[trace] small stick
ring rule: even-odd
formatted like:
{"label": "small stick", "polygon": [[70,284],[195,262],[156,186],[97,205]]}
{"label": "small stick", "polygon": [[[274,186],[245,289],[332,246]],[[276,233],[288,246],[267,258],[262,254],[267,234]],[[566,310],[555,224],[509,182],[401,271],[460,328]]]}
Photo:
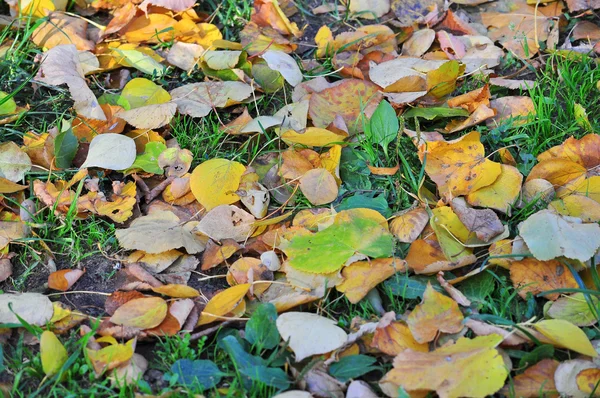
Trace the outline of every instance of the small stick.
{"label": "small stick", "polygon": [[219,330],[220,328],[228,326],[236,322],[237,321],[229,320],[209,328],[196,333],[190,335],[190,340],[193,341],[197,340],[205,336],[208,336]]}
{"label": "small stick", "polygon": [[155,187],[148,193],[146,195],[146,200],[145,198],[146,203],[149,203],[156,197],[165,190],[168,185],[177,177],[173,176],[169,176],[163,181]]}
{"label": "small stick", "polygon": [[144,182],[142,178],[135,174],[132,174],[132,178],[134,179],[136,183],[139,187],[143,194],[145,195],[149,194],[150,190],[146,183]]}

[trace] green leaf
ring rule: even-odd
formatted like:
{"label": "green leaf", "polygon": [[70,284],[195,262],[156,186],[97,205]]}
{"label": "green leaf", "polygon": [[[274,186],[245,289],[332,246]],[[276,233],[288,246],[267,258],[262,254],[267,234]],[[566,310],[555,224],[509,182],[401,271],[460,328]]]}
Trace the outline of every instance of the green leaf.
{"label": "green leaf", "polygon": [[530,352],[525,353],[521,358],[519,362],[519,368],[522,369],[531,366],[544,359],[551,358],[554,356],[554,347],[549,344],[545,344],[537,347]]}
{"label": "green leaf", "polygon": [[329,368],[329,373],[334,377],[342,382],[345,382],[351,379],[356,378],[378,368],[377,366],[372,366],[376,361],[376,359],[370,356],[364,355],[352,355],[341,358],[338,362],[332,364]]}
{"label": "green leaf", "polygon": [[338,211],[346,210],[356,208],[368,208],[377,211],[385,217],[388,218],[393,214],[384,195],[380,195],[374,198],[372,195],[355,194],[355,195],[345,198],[342,201],[336,208],[337,212]]}
{"label": "green leaf", "polygon": [[284,83],[283,77],[280,73],[269,68],[266,62],[260,62],[252,65],[252,75],[256,81],[266,93],[272,93],[277,91],[283,87]]}
{"label": "green leaf", "polygon": [[228,335],[219,341],[219,346],[227,352],[238,369],[243,369],[267,365],[266,361],[257,356],[254,356],[246,352],[236,337],[232,335]]}
{"label": "green leaf", "polygon": [[70,167],[73,160],[77,152],[79,144],[77,138],[69,125],[68,129],[58,134],[55,139],[55,160],[56,166],[62,169],[66,169]]}
{"label": "green leaf", "polygon": [[6,98],[10,96],[7,92],[0,91],[0,116],[3,115],[11,114],[15,112],[17,107],[16,103],[12,97],[10,98]]}
{"label": "green leaf", "polygon": [[419,108],[412,108],[405,112],[402,116],[408,119],[411,118],[418,117],[423,118],[427,120],[433,120],[437,118],[460,117],[468,117],[469,113],[467,110],[460,108],[434,107],[426,108],[417,107]]}
{"label": "green leaf", "polygon": [[393,295],[399,296],[408,299],[422,298],[428,283],[431,283],[433,288],[439,292],[443,292],[443,288],[440,286],[435,277],[431,276],[422,276],[418,275],[414,276],[409,276],[405,273],[396,273],[394,277],[389,279],[384,282],[384,287],[390,290]]}
{"label": "green leaf", "polygon": [[275,323],[277,318],[277,312],[275,306],[270,303],[266,303],[259,306],[252,315],[250,319],[246,324],[245,331],[245,339],[253,345],[262,349],[271,349],[277,346],[280,340],[280,336]]}
{"label": "green leaf", "polygon": [[489,272],[482,272],[465,280],[465,281],[458,284],[460,290],[469,300],[482,303],[486,301],[488,295],[492,293],[495,287],[494,278]]}
{"label": "green leaf", "polygon": [[131,106],[127,98],[126,98],[121,95],[109,93],[103,93],[98,99],[99,104],[107,104],[115,106],[120,106],[126,110],[130,110]]}
{"label": "green leaf", "polygon": [[158,158],[161,153],[167,149],[166,145],[160,142],[148,142],[145,147],[145,152],[142,154],[137,156],[135,160],[130,169],[141,169],[149,173],[158,174],[163,174],[163,170],[158,164]]}
{"label": "green leaf", "polygon": [[179,359],[171,367],[171,373],[178,375],[178,382],[187,387],[198,386],[205,390],[212,388],[218,384],[222,378],[223,374],[214,362],[207,360],[197,360],[193,361],[188,359]]}
{"label": "green leaf", "polygon": [[399,131],[399,122],[395,110],[386,100],[381,101],[371,117],[369,124],[371,137],[374,142],[379,144],[387,154],[387,146],[396,139]]}
{"label": "green leaf", "polygon": [[134,49],[127,50],[115,48],[114,50],[124,57],[133,67],[139,70],[144,73],[158,77],[160,77],[164,75],[166,71],[166,67],[160,63],[150,56],[139,51]]}
{"label": "green leaf", "polygon": [[[299,235],[294,237],[284,251],[288,256],[290,266],[301,271],[316,273],[329,273],[334,272],[342,268],[348,259],[357,254],[362,254],[374,258],[390,257],[393,253],[394,245],[393,237],[387,229],[383,227],[379,218],[385,222],[385,218],[374,211],[369,209],[353,209],[341,211],[337,214],[334,223],[326,229],[311,235]],[[373,217],[372,214],[376,214],[378,218]]]}
{"label": "green leaf", "polygon": [[284,390],[289,388],[290,384],[289,378],[283,370],[278,368],[267,367],[263,365],[259,366],[244,368],[240,368],[240,373],[254,381],[257,381],[276,388],[279,390]]}

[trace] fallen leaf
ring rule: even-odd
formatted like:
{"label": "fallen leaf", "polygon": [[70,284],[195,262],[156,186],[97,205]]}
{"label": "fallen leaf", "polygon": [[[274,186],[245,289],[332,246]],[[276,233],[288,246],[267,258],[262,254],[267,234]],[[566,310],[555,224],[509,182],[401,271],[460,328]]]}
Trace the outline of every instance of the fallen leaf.
{"label": "fallen leaf", "polygon": [[35,29],[31,35],[31,39],[38,47],[51,49],[60,45],[75,45],[77,50],[86,51],[91,51],[95,49],[95,43],[87,38],[87,32],[88,24],[85,19],[67,15],[60,13],[53,13],[48,16],[48,19],[39,24]]}
{"label": "fallen leaf", "polygon": [[502,393],[508,393],[509,390],[513,391],[515,396],[527,398],[537,398],[542,394],[549,397],[558,397],[554,380],[554,374],[560,363],[553,359],[544,359],[536,364],[528,368],[522,373],[515,376],[512,381],[512,385],[503,387]]}
{"label": "fallen leaf", "polygon": [[189,115],[193,117],[203,117],[209,114],[215,108],[221,108],[236,104],[246,99],[252,95],[253,90],[250,85],[240,82],[234,82],[230,81],[220,82],[215,81],[189,84],[176,88],[170,92],[173,101],[177,104],[177,108],[180,113]]}
{"label": "fallen leaf", "polygon": [[[395,392],[400,386],[408,393],[420,391],[436,391],[440,397],[481,396],[491,395],[498,391],[504,384],[509,372],[500,353],[496,350],[496,346],[502,341],[502,337],[498,335],[476,337],[475,339],[460,338],[453,344],[446,345],[431,352],[421,352],[410,350],[403,351],[394,360],[394,368],[384,376],[380,383],[390,383],[395,386]],[[486,380],[486,383],[477,383],[472,380]]]}
{"label": "fallen leaf", "polygon": [[244,297],[249,290],[251,285],[247,283],[246,284],[242,284],[231,287],[215,295],[206,305],[196,325],[197,326],[208,324],[221,319],[225,316],[225,317],[235,309],[244,299]]}
{"label": "fallen leaf", "polygon": [[[131,359],[134,353],[134,348],[135,340],[131,340],[124,344],[118,344],[114,338],[109,337],[109,345],[98,350],[86,349],[86,355],[91,362],[95,372],[99,375],[105,372],[113,369],[125,363]],[[100,342],[100,338],[96,340]]]}
{"label": "fallen leaf", "polygon": [[72,287],[77,281],[85,272],[85,270],[75,269],[66,269],[51,273],[48,278],[48,287],[55,290],[66,291]]}
{"label": "fallen leaf", "polygon": [[454,141],[446,142],[429,142],[426,148],[420,148],[419,155],[423,162],[426,157],[425,169],[430,178],[437,184],[440,191],[444,196],[459,196],[468,194],[490,185],[498,178],[502,169],[500,164],[491,161],[484,156],[484,148],[480,141],[480,133],[472,132]]}
{"label": "fallen leaf", "polygon": [[32,163],[28,155],[12,141],[8,141],[0,144],[0,177],[9,181],[10,182],[16,182],[23,179],[25,175],[32,167]]}
{"label": "fallen leaf", "polygon": [[111,133],[96,135],[90,144],[86,160],[80,167],[82,169],[92,167],[98,167],[113,170],[123,170],[128,168],[134,163],[136,156],[136,151],[135,142],[129,137],[123,135]]}
{"label": "fallen leaf", "polygon": [[568,349],[584,355],[596,358],[598,354],[585,334],[580,328],[565,320],[552,319],[550,320],[544,320],[533,324],[532,327],[544,337],[548,340],[548,342],[558,347]]}
{"label": "fallen leaf", "polygon": [[426,210],[422,207],[416,207],[416,208],[405,210],[392,219],[389,226],[391,231],[400,242],[411,243],[417,239],[429,221],[429,216]]}
{"label": "fallen leaf", "polygon": [[178,298],[191,298],[200,296],[200,293],[195,289],[189,286],[177,284],[169,284],[165,285],[152,288],[152,291],[171,297]]}
{"label": "fallen leaf", "polygon": [[353,209],[339,212],[335,217],[333,225],[315,234],[298,236],[294,237],[285,251],[288,256],[290,266],[301,271],[316,273],[330,273],[341,269],[348,260],[356,255],[369,256],[375,258],[390,257],[392,253],[392,237],[387,228],[387,222],[378,212],[368,209]]}
{"label": "fallen leaf", "polygon": [[[556,260],[546,261],[541,261],[534,258],[525,258],[519,261],[511,261],[510,268],[511,279],[515,287],[519,289],[519,295],[525,299],[528,293],[536,295],[545,291],[549,290],[569,288],[575,288],[578,286],[576,281],[568,268]],[[555,300],[559,297],[559,293],[553,293],[545,296],[551,300]]]}
{"label": "fallen leaf", "polygon": [[193,170],[190,182],[191,190],[200,203],[209,211],[220,205],[225,205],[233,203],[241,199],[235,192],[238,188],[240,183],[240,179],[246,168],[240,163],[223,159],[212,159],[202,163]]}
{"label": "fallen leaf", "polygon": [[434,290],[429,282],[424,294],[423,300],[410,314],[407,319],[408,326],[416,341],[420,343],[426,343],[434,340],[439,332],[448,333],[457,333],[463,328],[462,321],[464,318],[456,302],[450,298]]}
{"label": "fallen leaf", "polygon": [[295,60],[289,55],[284,52],[268,50],[260,56],[267,62],[270,69],[274,70],[280,73],[287,82],[292,86],[296,86],[302,82],[303,78],[302,74]]}
{"label": "fallen leaf", "polygon": [[505,228],[495,212],[489,209],[476,209],[468,207],[463,198],[454,198],[451,203],[451,208],[468,230],[473,233],[474,232],[478,239],[484,242],[488,242],[493,238],[503,233]]}
{"label": "fallen leaf", "polygon": [[52,303],[46,296],[38,293],[27,293],[15,294],[5,293],[0,296],[0,324],[21,324],[15,314],[19,315],[23,319],[29,324],[37,326],[45,326],[48,321],[52,318],[54,311]]}
{"label": "fallen leaf", "polygon": [[299,179],[300,189],[307,199],[314,205],[321,205],[333,202],[337,198],[338,192],[337,182],[331,173],[325,169],[321,168],[317,168],[308,171]]}
{"label": "fallen leaf", "polygon": [[132,327],[140,329],[149,329],[157,326],[163,321],[167,314],[167,303],[162,299],[158,297],[146,297],[129,300],[117,309],[110,319],[110,322],[127,327]]}
{"label": "fallen leaf", "polygon": [[132,43],[155,43],[171,41],[174,37],[175,33],[173,28],[175,27],[176,23],[175,19],[165,14],[156,13],[152,13],[147,15],[141,15],[134,19],[127,25],[122,33],[127,42]]}
{"label": "fallen leaf", "polygon": [[242,248],[234,239],[222,239],[219,243],[215,243],[213,240],[209,240],[203,255],[201,269],[204,271],[212,268],[220,264],[230,257]]}
{"label": "fallen leaf", "polygon": [[382,98],[382,94],[378,90],[377,86],[372,83],[366,81],[355,79],[348,79],[340,81],[341,83],[334,86],[312,94],[309,101],[309,114],[315,127],[326,128],[332,123],[337,115],[341,117],[348,127],[350,133],[353,134],[362,131],[362,126],[361,119],[359,115],[363,114],[368,118],[372,115]]}
{"label": "fallen leaf", "polygon": [[46,84],[57,86],[66,83],[74,101],[74,107],[78,114],[91,119],[106,120],[106,117],[91,89],[87,86],[77,50],[76,45],[68,44],[57,46],[46,52],[35,79]]}
{"label": "fallen leaf", "polygon": [[353,13],[357,14],[358,17],[366,19],[375,19],[380,18],[386,14],[390,11],[390,0],[354,0],[349,2],[349,10]]}
{"label": "fallen leaf", "polygon": [[312,313],[296,312],[287,312],[279,316],[276,321],[277,328],[283,340],[288,342],[288,345],[295,355],[296,362],[299,362],[308,357],[315,355],[328,353],[341,347],[346,343],[348,337],[346,333],[336,325],[336,322],[329,319]]}
{"label": "fallen leaf", "polygon": [[509,165],[500,164],[500,173],[497,178],[492,184],[470,192],[466,197],[467,202],[473,206],[486,207],[497,210],[504,213],[508,213],[511,205],[515,203],[521,191],[521,185],[524,178],[517,168]]}
{"label": "fallen leaf", "polygon": [[552,303],[546,312],[549,317],[556,319],[562,319],[570,322],[577,326],[590,326],[596,324],[598,321],[592,308],[596,308],[598,301],[597,297],[591,296],[585,297],[584,293],[574,293],[574,294],[561,297]]}
{"label": "fallen leaf", "polygon": [[432,29],[427,28],[418,30],[403,44],[402,49],[402,54],[406,56],[416,57],[420,57],[427,52],[435,40],[436,36],[436,32]]}
{"label": "fallen leaf", "polygon": [[59,373],[63,366],[68,361],[68,352],[60,341],[52,331],[45,331],[41,334],[40,343],[40,353],[42,368],[47,377],[52,377],[58,373]]}
{"label": "fallen leaf", "polygon": [[191,231],[195,226],[194,222],[182,224],[179,218],[173,213],[166,211],[158,211],[145,216],[140,217],[133,221],[129,228],[116,230],[115,234],[118,240],[120,245],[124,248],[132,250],[142,250],[149,253],[154,254],[181,247],[183,247],[191,254],[200,252],[204,250],[205,245],[203,241]]}
{"label": "fallen leaf", "polygon": [[408,326],[403,321],[395,321],[385,325],[379,325],[375,331],[370,345],[375,348],[388,355],[395,356],[408,349],[413,351],[428,352],[429,348],[427,343],[421,343],[415,340]]}
{"label": "fallen leaf", "polygon": [[590,368],[582,370],[577,374],[576,379],[577,385],[580,391],[584,393],[594,395],[595,391],[600,383],[600,369],[596,368]]}
{"label": "fallen leaf", "polygon": [[539,260],[549,260],[562,256],[584,262],[591,258],[600,246],[600,227],[597,223],[587,224],[574,223],[548,210],[542,210],[532,215],[520,225],[519,230],[520,235],[524,240],[532,254]]}
{"label": "fallen leaf", "polygon": [[248,239],[251,235],[254,228],[253,224],[255,220],[252,215],[236,206],[230,205],[221,205],[214,208],[203,217],[196,228],[198,231],[216,241],[224,239],[231,239],[238,242],[242,242]]}
{"label": "fallen leaf", "polygon": [[342,270],[343,282],[336,286],[336,290],[345,294],[345,295],[351,303],[356,304],[367,295],[369,291],[393,275],[397,272],[405,271],[405,264],[403,260],[391,257],[383,259],[375,259],[371,261],[357,261],[346,267]]}

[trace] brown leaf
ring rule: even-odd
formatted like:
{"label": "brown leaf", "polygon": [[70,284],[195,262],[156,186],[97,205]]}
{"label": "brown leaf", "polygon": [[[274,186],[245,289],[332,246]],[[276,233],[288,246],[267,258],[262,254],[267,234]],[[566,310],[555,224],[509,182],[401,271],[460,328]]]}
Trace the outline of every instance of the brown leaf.
{"label": "brown leaf", "polygon": [[338,188],[337,183],[333,175],[327,170],[323,168],[318,168],[307,171],[300,179],[300,189],[305,196],[312,204],[317,206],[333,202],[337,198],[338,192]]}
{"label": "brown leaf", "polygon": [[545,397],[557,397],[558,395],[554,381],[554,375],[560,363],[553,359],[544,359],[536,364],[528,368],[523,373],[515,375],[510,386],[505,386],[501,393],[508,394],[509,389],[516,397],[533,398],[543,395]]}
{"label": "brown leaf", "polygon": [[415,241],[429,222],[429,216],[426,210],[422,207],[416,207],[416,208],[405,210],[392,219],[389,224],[390,230],[400,242],[411,243]]}
{"label": "brown leaf", "polygon": [[70,44],[75,46],[77,50],[88,51],[94,50],[95,46],[94,42],[87,39],[87,28],[88,24],[85,19],[71,16],[60,13],[52,13],[47,21],[43,21],[34,31],[31,36],[31,40],[39,47],[44,47],[51,49],[57,46]]}
{"label": "brown leaf", "polygon": [[223,239],[217,243],[211,239],[207,244],[203,256],[201,269],[204,271],[212,268],[220,264],[229,258],[239,250],[242,248],[234,239]]}
{"label": "brown leaf", "polygon": [[105,310],[108,315],[113,315],[116,310],[121,306],[127,302],[131,300],[144,297],[144,295],[137,291],[115,291],[106,299],[105,304]]}
{"label": "brown leaf", "polygon": [[456,198],[452,200],[451,205],[452,209],[468,230],[475,233],[478,239],[487,242],[504,232],[504,226],[494,211],[487,209],[476,209],[468,207],[464,199],[460,198]]}

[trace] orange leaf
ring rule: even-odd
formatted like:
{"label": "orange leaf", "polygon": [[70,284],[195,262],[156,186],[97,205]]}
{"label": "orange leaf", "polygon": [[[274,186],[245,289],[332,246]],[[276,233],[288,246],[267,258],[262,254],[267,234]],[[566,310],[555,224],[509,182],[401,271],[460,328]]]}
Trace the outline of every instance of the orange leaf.
{"label": "orange leaf", "polygon": [[200,293],[195,289],[189,286],[178,284],[168,284],[161,286],[152,288],[153,291],[170,297],[179,298],[191,298],[200,296]]}
{"label": "orange leaf", "polygon": [[80,277],[85,273],[85,270],[73,269],[66,269],[51,273],[48,278],[48,287],[52,289],[63,291],[67,290],[75,284]]}
{"label": "orange leaf", "polygon": [[405,271],[405,264],[404,260],[393,258],[384,258],[368,261],[357,261],[348,266],[343,268],[342,273],[344,280],[342,283],[336,286],[337,290],[345,294],[348,299],[351,303],[356,304],[366,296],[370,290],[397,272]]}
{"label": "orange leaf", "polygon": [[204,271],[212,268],[220,264],[242,248],[236,241],[229,239],[222,239],[219,244],[211,240],[208,241],[203,256],[201,269]]}
{"label": "orange leaf", "polygon": [[463,329],[462,322],[464,318],[456,302],[450,298],[434,290],[429,282],[424,294],[422,303],[416,306],[412,313],[408,316],[407,323],[416,341],[420,343],[426,343],[434,340],[439,332],[450,333],[456,333]]}
{"label": "orange leaf", "polygon": [[426,210],[422,207],[410,209],[402,212],[390,221],[390,230],[400,242],[411,243],[415,241],[429,222],[429,216]]}
{"label": "orange leaf", "polygon": [[505,386],[502,391],[507,394],[513,394],[517,397],[532,398],[538,398],[542,393],[544,397],[554,397],[558,396],[554,381],[554,374],[560,362],[552,359],[544,359],[536,364],[528,368],[522,373],[513,377],[512,386]]}
{"label": "orange leaf", "polygon": [[[510,267],[510,274],[513,285],[519,289],[519,294],[524,300],[529,292],[535,295],[548,290],[568,288],[578,288],[577,283],[570,271],[557,260],[541,261],[534,258],[525,258],[519,261],[513,261]],[[559,292],[543,296],[551,300],[556,300],[559,296]]]}
{"label": "orange leaf", "polygon": [[370,345],[375,348],[386,354],[394,356],[407,349],[415,351],[428,352],[429,350],[427,343],[420,343],[416,341],[407,325],[403,322],[399,321],[395,321],[386,326],[381,328],[377,327]]}

